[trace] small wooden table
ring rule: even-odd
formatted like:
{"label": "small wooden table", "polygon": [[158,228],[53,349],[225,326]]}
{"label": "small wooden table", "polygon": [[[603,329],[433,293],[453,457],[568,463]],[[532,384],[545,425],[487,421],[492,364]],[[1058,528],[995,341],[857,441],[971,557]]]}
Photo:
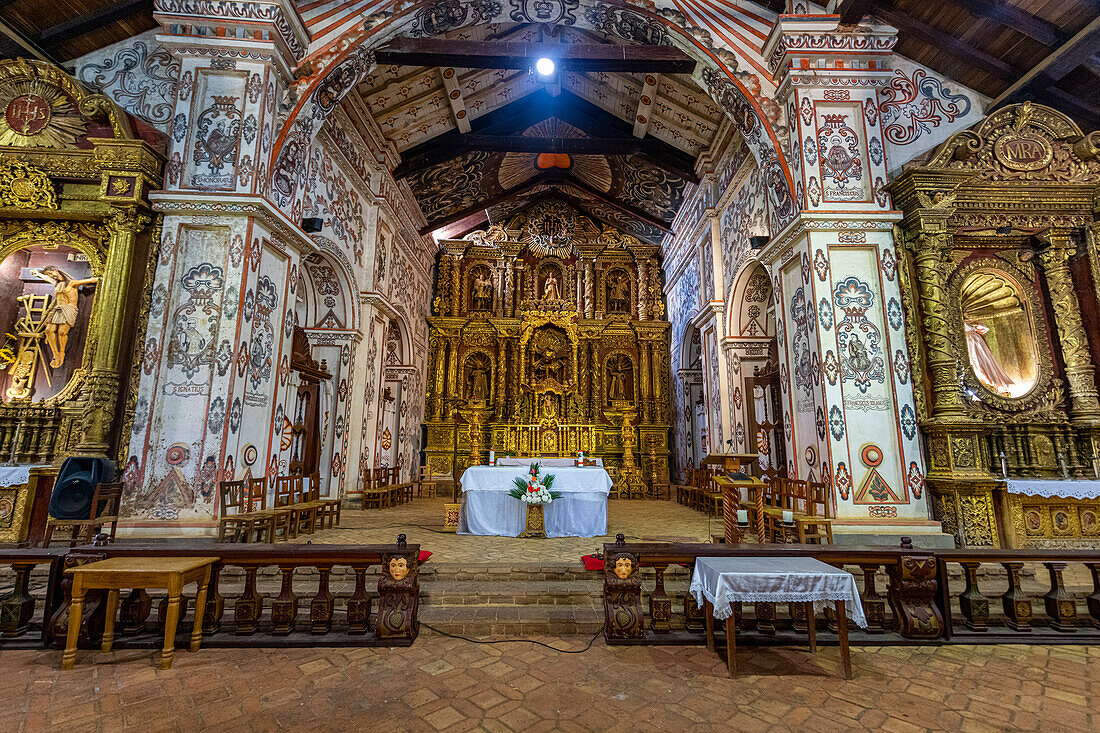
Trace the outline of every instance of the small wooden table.
{"label": "small wooden table", "polygon": [[835,604],[841,660],[845,679],[852,679],[847,626],[848,609],[858,626],[867,626],[854,578],[851,574],[810,557],[698,557],[696,562],[690,591],[701,601],[704,609],[708,650],[715,650],[714,634],[715,618],[725,621],[727,647],[726,658],[729,677],[737,673],[736,652],[736,627],[734,602],[788,602],[801,604],[806,613],[808,641],[811,653],[817,652],[814,602],[827,602]]}
{"label": "small wooden table", "polygon": [[192,582],[197,582],[197,595],[194,615],[195,619],[189,651],[198,652],[202,634],[202,625],[212,565],[221,558],[215,557],[113,557],[107,559],[74,567],[64,571],[72,576],[72,586],[66,647],[62,662],[62,670],[70,670],[74,667],[85,594],[88,590],[103,589],[108,590],[106,617],[101,649],[106,653],[112,648],[119,593],[121,589],[165,588],[169,594],[161,659],[161,669],[170,669],[173,659],[176,631],[180,613],[180,599],[183,587]]}

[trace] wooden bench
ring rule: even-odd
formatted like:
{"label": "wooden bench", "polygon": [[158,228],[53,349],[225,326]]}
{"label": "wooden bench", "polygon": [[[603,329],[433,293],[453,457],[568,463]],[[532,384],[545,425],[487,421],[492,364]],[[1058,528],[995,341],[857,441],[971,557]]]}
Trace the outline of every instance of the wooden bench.
{"label": "wooden bench", "polygon": [[741,501],[741,507],[747,509],[754,517],[756,527],[763,526],[766,540],[773,543],[784,541],[782,517],[784,511],[792,511],[795,536],[799,544],[832,544],[832,534],[827,485],[819,482],[809,482],[800,479],[772,478],[759,489],[763,492],[763,507],[759,506],[753,495]]}

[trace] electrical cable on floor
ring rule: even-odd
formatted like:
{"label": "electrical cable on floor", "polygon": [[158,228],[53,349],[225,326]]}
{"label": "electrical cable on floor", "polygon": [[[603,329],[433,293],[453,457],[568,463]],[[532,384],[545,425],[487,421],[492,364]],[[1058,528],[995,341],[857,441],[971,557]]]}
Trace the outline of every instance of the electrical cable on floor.
{"label": "electrical cable on floor", "polygon": [[563,654],[578,654],[586,652],[591,648],[597,637],[605,630],[602,624],[599,630],[595,633],[583,649],[575,650],[561,649],[537,640],[527,639],[504,639],[482,640],[473,639],[463,636],[442,631],[422,621],[419,624],[440,635],[477,644],[523,643],[535,644]]}

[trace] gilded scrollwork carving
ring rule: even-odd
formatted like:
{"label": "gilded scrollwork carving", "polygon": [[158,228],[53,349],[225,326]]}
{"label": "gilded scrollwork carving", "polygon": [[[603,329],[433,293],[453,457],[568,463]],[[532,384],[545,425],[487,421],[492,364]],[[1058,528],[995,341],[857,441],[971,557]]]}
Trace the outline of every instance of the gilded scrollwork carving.
{"label": "gilded scrollwork carving", "polygon": [[52,183],[44,172],[33,166],[17,160],[0,160],[0,206],[10,206],[22,209],[36,209],[40,208],[57,209],[57,199]]}

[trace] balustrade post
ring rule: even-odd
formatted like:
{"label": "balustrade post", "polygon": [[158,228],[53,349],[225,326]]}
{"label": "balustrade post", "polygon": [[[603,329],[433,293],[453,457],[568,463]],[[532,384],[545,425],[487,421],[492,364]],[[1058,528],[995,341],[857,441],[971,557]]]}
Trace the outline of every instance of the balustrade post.
{"label": "balustrade post", "polygon": [[650,594],[649,603],[652,630],[656,633],[666,634],[670,632],[671,610],[671,600],[666,594],[664,586],[664,575],[667,565],[660,565],[655,567],[656,580],[654,591]]}
{"label": "balustrade post", "polygon": [[980,567],[981,562],[961,562],[966,582],[966,587],[959,597],[959,603],[960,609],[965,619],[964,625],[972,631],[983,632],[988,630],[989,605],[988,599],[983,596],[978,587],[977,572]]}
{"label": "balustrade post", "polygon": [[212,568],[204,614],[203,631],[203,636],[211,636],[220,631],[225,605],[225,597],[219,592],[219,584],[220,576],[223,566],[216,562]]}
{"label": "balustrade post", "polygon": [[241,595],[235,602],[234,609],[235,633],[239,635],[249,635],[255,633],[258,626],[258,622],[263,610],[263,597],[257,593],[256,583],[257,567],[253,566],[245,566],[245,586]]}
{"label": "balustrade post", "polygon": [[368,628],[373,598],[367,594],[365,584],[367,565],[353,567],[355,578],[355,589],[347,603],[348,634],[365,634]]}
{"label": "balustrade post", "polygon": [[331,631],[334,612],[335,595],[329,590],[329,582],[332,566],[316,566],[319,573],[318,588],[317,593],[311,601],[310,608],[311,633],[315,635],[327,634]]}
{"label": "balustrade post", "polygon": [[885,632],[885,599],[878,593],[876,583],[876,575],[880,567],[877,563],[872,565],[861,565],[864,577],[864,588],[862,600],[862,604],[868,624],[866,629],[867,633],[879,634]]}
{"label": "balustrade post", "polygon": [[1077,628],[1077,614],[1075,602],[1071,594],[1066,591],[1062,575],[1067,563],[1063,562],[1046,562],[1044,566],[1048,569],[1050,580],[1050,589],[1044,596],[1044,604],[1046,613],[1051,619],[1051,628],[1060,632],[1075,632]]}
{"label": "balustrade post", "polygon": [[[375,619],[375,639],[399,639],[411,641],[415,639],[418,633],[418,610],[419,596],[418,573],[418,552],[405,553],[383,554],[383,566],[378,582],[378,612]],[[401,550],[405,549],[404,535],[400,535],[397,547]]]}
{"label": "balustrade post", "polygon": [[[641,583],[640,564],[638,558],[631,553],[623,551],[612,551],[605,554],[604,609],[606,639],[645,639],[644,618],[641,602]],[[624,545],[625,539],[621,534],[617,536],[617,544]]]}
{"label": "balustrade post", "polygon": [[899,633],[905,638],[917,638],[924,639],[939,638],[945,634],[944,618],[935,601],[938,584],[936,558],[931,556],[902,555],[896,565],[887,566],[888,582],[887,597],[898,626]]}
{"label": "balustrade post", "polygon": [[145,589],[133,589],[120,605],[120,613],[118,621],[119,635],[128,635],[135,634],[143,630],[146,621],[151,613],[152,605],[151,598]]}
{"label": "balustrade post", "polygon": [[1020,562],[1003,562],[1002,565],[1008,574],[1009,588],[1001,597],[1007,625],[1012,629],[1019,632],[1027,632],[1031,630],[1032,609],[1031,600],[1021,589],[1019,575],[1025,563]]}
{"label": "balustrade post", "polygon": [[1100,627],[1100,563],[1090,562],[1085,564],[1091,572],[1093,583],[1093,592],[1086,597],[1087,607],[1095,625]]}
{"label": "balustrade post", "polygon": [[280,594],[273,600],[271,616],[273,626],[272,633],[278,635],[289,635],[294,629],[295,621],[298,611],[298,597],[293,591],[293,582],[294,566],[280,566],[282,580]]}
{"label": "balustrade post", "polygon": [[12,564],[15,575],[14,585],[12,591],[0,601],[0,636],[7,638],[19,636],[27,632],[33,614],[35,601],[29,594],[29,575],[35,564]]}
{"label": "balustrade post", "polygon": [[756,620],[756,629],[758,633],[769,635],[775,635],[776,603],[770,602],[757,602],[754,604]]}

